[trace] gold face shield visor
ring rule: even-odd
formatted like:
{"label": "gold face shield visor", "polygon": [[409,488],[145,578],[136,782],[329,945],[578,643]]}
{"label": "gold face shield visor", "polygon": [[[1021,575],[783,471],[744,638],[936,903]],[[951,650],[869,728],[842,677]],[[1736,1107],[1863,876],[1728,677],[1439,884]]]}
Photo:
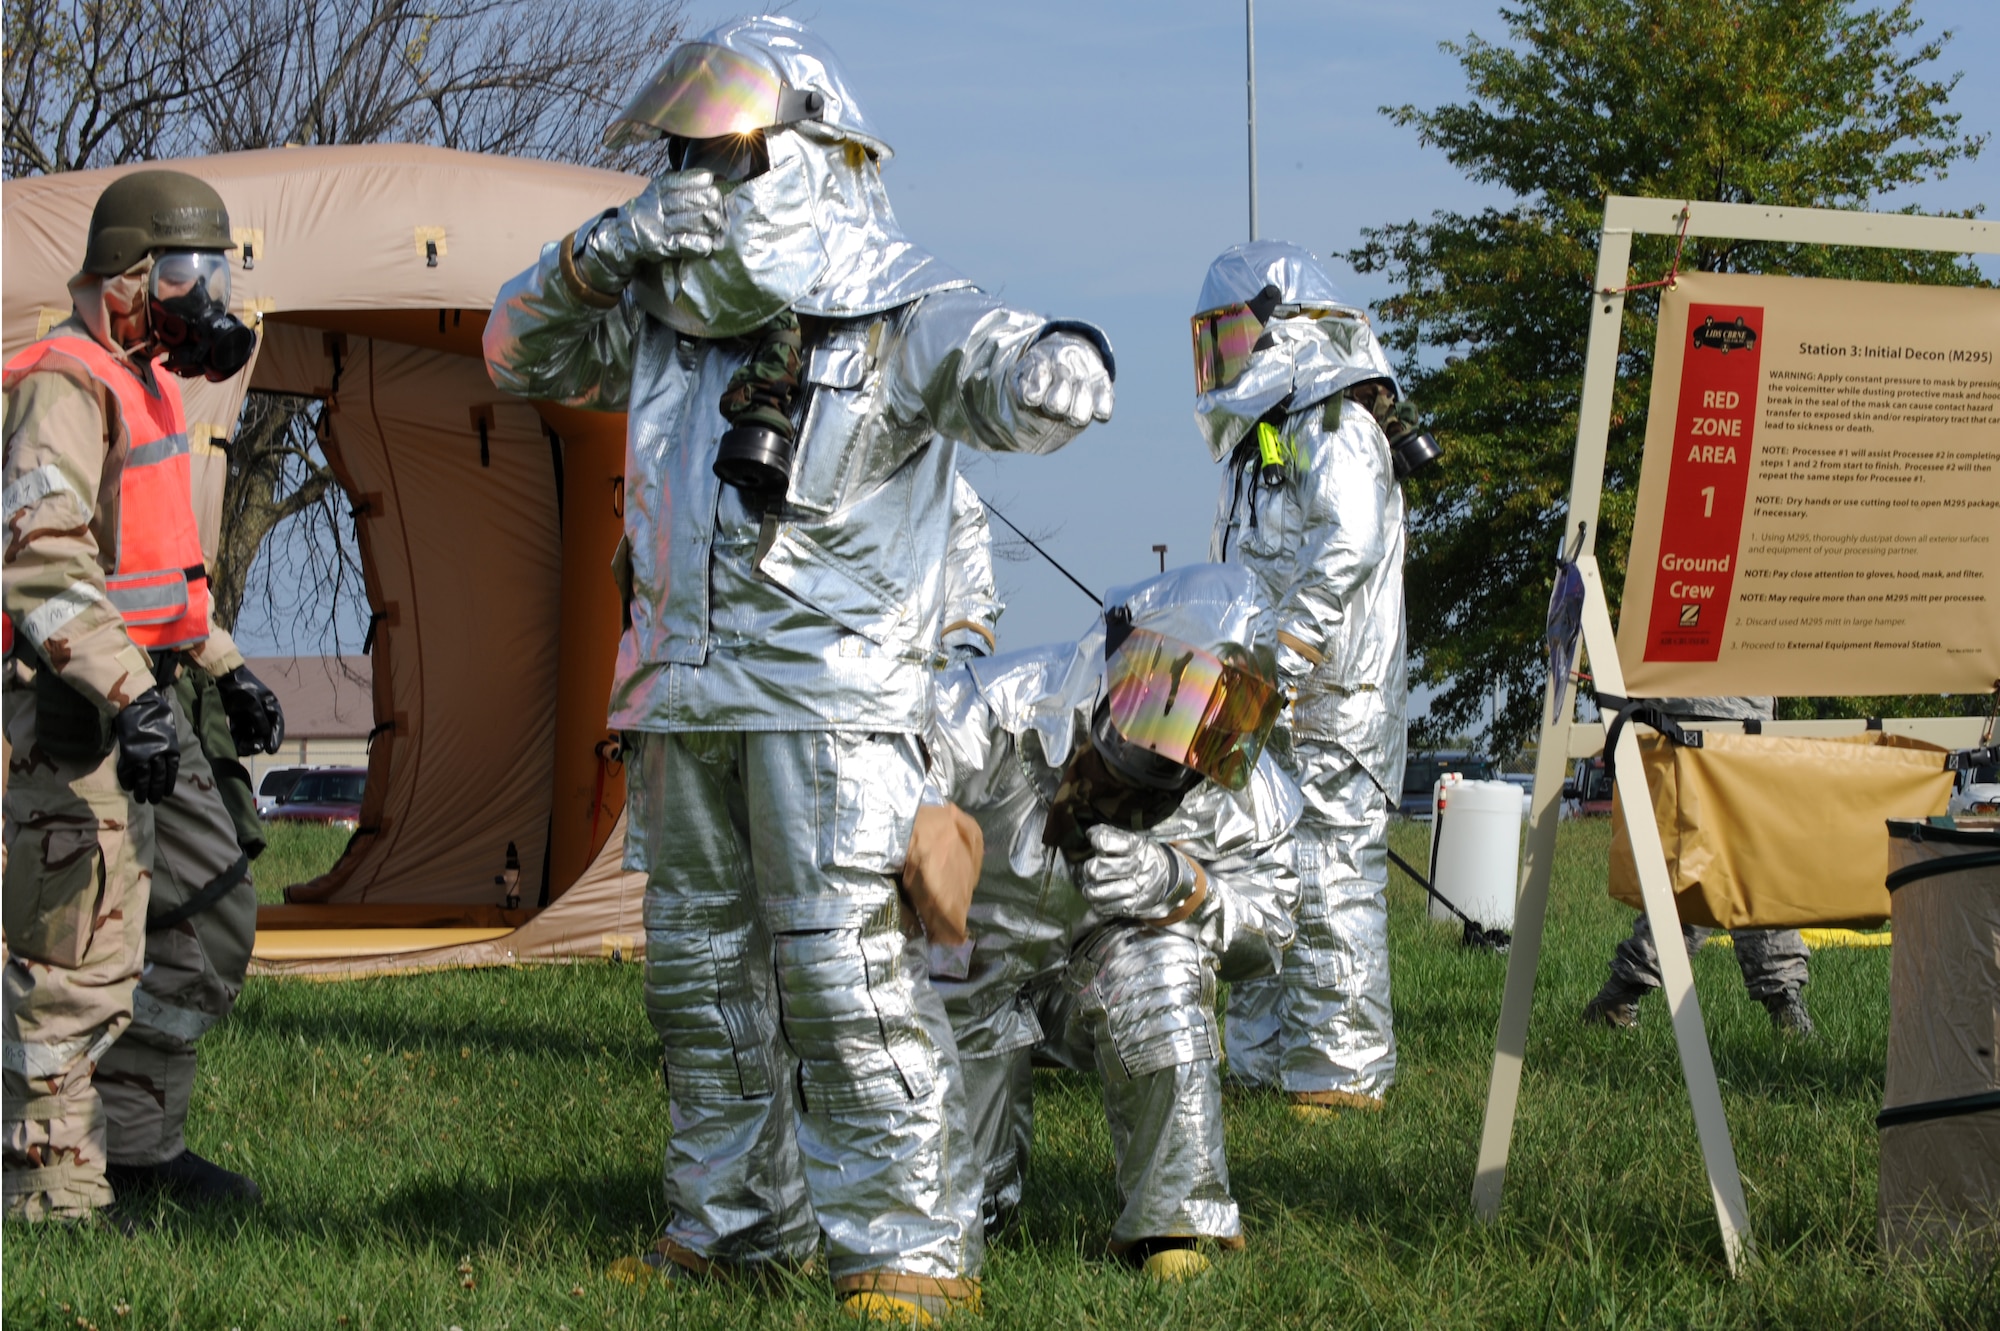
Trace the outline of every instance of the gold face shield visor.
{"label": "gold face shield visor", "polygon": [[1268,335],[1269,325],[1279,318],[1301,317],[1318,320],[1340,312],[1331,309],[1282,305],[1280,289],[1271,284],[1250,300],[1196,314],[1190,322],[1197,394],[1204,394],[1234,382],[1248,367],[1256,351],[1272,345]]}
{"label": "gold face shield visor", "polygon": [[605,131],[604,145],[613,148],[667,136],[689,139],[710,139],[725,135],[743,135],[820,116],[825,102],[818,92],[793,90],[777,72],[753,59],[719,45],[695,42],[676,47],[649,81],[633,97]]}
{"label": "gold face shield visor", "polygon": [[1247,782],[1284,702],[1279,691],[1253,668],[1247,652],[1238,664],[1193,646],[1144,629],[1131,629],[1107,661],[1107,697],[1111,722],[1125,741],[1195,771],[1229,789],[1241,790]]}

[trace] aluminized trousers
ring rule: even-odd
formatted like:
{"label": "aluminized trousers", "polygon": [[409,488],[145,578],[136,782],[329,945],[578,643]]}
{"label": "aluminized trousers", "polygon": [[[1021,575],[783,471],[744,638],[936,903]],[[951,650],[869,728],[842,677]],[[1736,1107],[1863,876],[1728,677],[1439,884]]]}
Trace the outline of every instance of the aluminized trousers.
{"label": "aluminized trousers", "polygon": [[[1758,1001],[1797,994],[1807,982],[1809,949],[1796,929],[1744,929],[1732,931],[1735,955],[1749,996]],[[1648,917],[1643,913],[1636,915],[1631,934],[1617,945],[1611,965],[1612,978],[1636,990],[1655,989],[1662,987],[1659,959]],[[1703,927],[1684,925],[1682,931],[1687,950],[1693,955],[1711,931]]]}
{"label": "aluminized trousers", "polygon": [[114,754],[95,763],[63,761],[38,748],[32,693],[12,688],[6,705],[11,768],[5,800],[7,961],[4,974],[4,1157],[8,1216],[76,1215],[113,1199],[104,1179],[104,1163],[154,1164],[179,1155],[196,1071],[196,1041],[230,1011],[241,989],[254,935],[256,899],[231,819],[180,697],[171,694],[181,746],[178,784],[161,805],[136,805],[116,783]]}
{"label": "aluminized trousers", "polygon": [[921,791],[924,772],[914,736],[816,732],[684,732],[631,734],[627,866],[645,873],[646,1005],[663,1042],[672,1129],[666,1159],[667,1239],[713,1261],[804,1261],[823,1231],[833,1277],[891,1271],[942,1279],[977,1276],[982,1256],[977,1177],[955,1049],[941,1003],[928,981],[922,944],[904,939],[896,880]]}
{"label": "aluminized trousers", "polygon": [[1304,796],[1304,810],[1288,845],[1301,886],[1297,933],[1278,977],[1232,983],[1227,1004],[1226,1043],[1229,1077],[1238,1084],[1277,1087],[1288,1093],[1335,1093],[1378,1103],[1395,1078],[1396,1051],[1392,1025],[1386,900],[1388,799],[1357,762],[1333,742],[1293,737],[1283,730],[1273,733],[1270,749]]}
{"label": "aluminized trousers", "polygon": [[1213,965],[1199,942],[1176,932],[1114,923],[1097,931],[1077,947],[1063,971],[1034,982],[1029,997],[1046,1038],[1039,1049],[1020,1048],[966,1063],[968,1098],[985,1168],[984,1216],[991,1229],[1010,1222],[1023,1194],[1033,1123],[1031,1059],[1035,1054],[1099,1077],[1115,1159],[1122,1209],[1110,1235],[1114,1252],[1151,1237],[1208,1237],[1233,1247],[1241,1244],[1240,1215],[1230,1193],[1224,1138],[1214,1012],[1216,983]]}

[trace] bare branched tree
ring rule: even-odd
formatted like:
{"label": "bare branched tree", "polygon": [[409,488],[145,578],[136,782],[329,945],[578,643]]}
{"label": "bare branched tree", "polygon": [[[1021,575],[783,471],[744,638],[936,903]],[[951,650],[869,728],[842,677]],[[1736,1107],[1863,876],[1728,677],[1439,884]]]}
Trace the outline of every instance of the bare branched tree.
{"label": "bare branched tree", "polygon": [[[533,156],[648,172],[659,169],[658,146],[609,154],[599,145],[603,126],[640,77],[660,61],[681,32],[679,0],[208,0],[9,0],[5,16],[4,171],[9,177],[289,144],[427,143],[470,151]],[[213,587],[217,621],[234,627],[257,569],[258,602],[298,640],[302,626],[333,652],[362,585],[342,493],[316,443],[322,419],[313,399],[252,392],[229,450],[231,465]]]}

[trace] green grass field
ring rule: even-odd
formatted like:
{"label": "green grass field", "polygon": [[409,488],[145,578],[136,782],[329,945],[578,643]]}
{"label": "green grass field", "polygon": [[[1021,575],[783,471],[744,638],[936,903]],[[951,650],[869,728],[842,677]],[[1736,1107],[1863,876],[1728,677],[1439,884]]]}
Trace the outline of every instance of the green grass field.
{"label": "green grass field", "polygon": [[[1399,878],[1391,890],[1400,1081],[1384,1114],[1303,1126],[1268,1098],[1231,1101],[1228,1143],[1250,1249],[1192,1288],[1157,1289],[1101,1257],[1114,1206],[1109,1147],[1092,1083],[1080,1077],[1039,1073],[1040,1116],[1025,1232],[990,1253],[983,1326],[1308,1327],[1980,1327],[2000,1325],[2000,1275],[1961,1261],[1891,1265],[1875,1249],[1876,1143],[1887,1011],[1888,949],[1822,952],[1808,996],[1823,1033],[1814,1043],[1778,1043],[1722,949],[1704,949],[1696,968],[1762,1259],[1742,1280],[1727,1277],[1663,1005],[1653,997],[1636,1035],[1582,1029],[1574,1021],[1631,915],[1603,895],[1608,824],[1565,823],[1507,1205],[1497,1227],[1476,1224],[1467,1201],[1505,958],[1460,951],[1456,929],[1426,922],[1417,890]],[[252,980],[232,1020],[208,1038],[189,1134],[195,1148],[260,1180],[269,1201],[256,1212],[158,1210],[156,1230],[136,1239],[9,1226],[3,1250],[7,1328],[539,1328],[841,1325],[829,1290],[818,1280],[775,1291],[619,1287],[600,1275],[610,1259],[640,1250],[662,1218],[657,1173],[667,1113],[655,1044],[641,1011],[638,967],[605,963],[328,984]],[[271,888],[317,871],[316,850],[278,840],[259,868]],[[1424,830],[1405,825],[1395,839],[1414,855]]]}
{"label": "green grass field", "polygon": [[280,903],[285,886],[315,878],[337,861],[352,835],[349,829],[323,824],[295,823],[270,823],[265,825],[269,845],[253,866],[255,884],[260,904]]}

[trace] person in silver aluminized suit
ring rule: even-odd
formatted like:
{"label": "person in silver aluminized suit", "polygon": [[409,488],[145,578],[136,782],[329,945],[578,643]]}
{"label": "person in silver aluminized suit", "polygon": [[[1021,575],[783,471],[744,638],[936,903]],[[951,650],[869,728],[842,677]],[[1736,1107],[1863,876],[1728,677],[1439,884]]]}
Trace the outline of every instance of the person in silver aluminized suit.
{"label": "person in silver aluminized suit", "polygon": [[1310,251],[1287,243],[1261,240],[1225,251],[1207,271],[1194,320],[1198,425],[1214,458],[1227,466],[1210,558],[1243,563],[1253,572],[1268,608],[1280,679],[1292,701],[1272,738],[1272,752],[1303,793],[1305,808],[1289,848],[1301,883],[1297,939],[1278,978],[1232,985],[1227,1012],[1227,1071],[1238,1084],[1280,1087],[1304,1117],[1323,1116],[1340,1108],[1379,1109],[1395,1074],[1385,896],[1387,819],[1400,787],[1405,748],[1403,498],[1382,422],[1394,419],[1394,376],[1361,311],[1344,298]]}
{"label": "person in silver aluminized suit", "polygon": [[[1247,649],[1256,606],[1251,578],[1240,566],[1193,565],[1109,595],[1110,614],[1080,640],[957,665],[940,676],[938,712],[930,733],[932,798],[952,800],[979,822],[986,856],[962,950],[932,947],[932,968],[959,1046],[985,1179],[984,1213],[989,1232],[1007,1223],[1021,1202],[1032,1124],[1031,1055],[1101,1075],[1123,1206],[1111,1233],[1113,1252],[1161,1279],[1184,1279],[1208,1268],[1204,1246],[1242,1247],[1242,1230],[1223,1151],[1215,982],[1273,974],[1292,935],[1297,882],[1273,850],[1298,815],[1298,792],[1259,748],[1283,701]],[[1182,730],[1161,730],[1161,704],[1190,719]]]}
{"label": "person in silver aluminized suit", "polygon": [[943,652],[950,661],[964,661],[992,655],[997,649],[997,623],[1005,607],[999,597],[994,570],[991,532],[985,507],[971,484],[961,474],[954,478],[950,534],[946,553],[945,582],[940,643]]}
{"label": "person in silver aluminized suit", "polygon": [[976,1177],[962,1176],[964,1107],[949,1030],[916,945],[904,946],[895,882],[924,786],[919,733],[930,711],[957,451],[950,439],[995,451],[1053,452],[1113,407],[1111,349],[1096,328],[1016,311],[989,297],[902,235],[884,193],[880,165],[890,151],[863,115],[831,50],[798,22],[752,17],[678,47],[615,122],[608,140],[664,135],[674,166],[621,208],[587,220],[500,291],[483,340],[492,380],[508,392],[629,414],[626,532],[619,563],[631,610],[616,669],[610,719],[630,744],[628,867],[646,874],[646,1006],[663,1041],[673,1129],[665,1169],[670,1218],[657,1246],[613,1271],[629,1279],[729,1273],[762,1263],[805,1263],[823,1233],[832,1277],[849,1313],[913,1320],[977,1302],[982,1247]]}
{"label": "person in silver aluminized suit", "polygon": [[[1733,949],[1749,996],[1767,1009],[1776,1032],[1810,1038],[1816,1031],[1802,994],[1809,977],[1809,948],[1797,929],[1774,929],[1740,929],[1732,931]],[[1663,986],[1656,943],[1647,917],[1643,910],[1637,914],[1628,937],[1616,945],[1606,982],[1581,1013],[1584,1024],[1626,1029],[1639,1025],[1639,999]],[[1768,697],[1672,697],[1646,700],[1664,710],[1672,721],[1707,720],[1767,721],[1773,718],[1775,699]],[[1701,944],[1710,930],[1684,924],[1682,938],[1691,955]]]}

